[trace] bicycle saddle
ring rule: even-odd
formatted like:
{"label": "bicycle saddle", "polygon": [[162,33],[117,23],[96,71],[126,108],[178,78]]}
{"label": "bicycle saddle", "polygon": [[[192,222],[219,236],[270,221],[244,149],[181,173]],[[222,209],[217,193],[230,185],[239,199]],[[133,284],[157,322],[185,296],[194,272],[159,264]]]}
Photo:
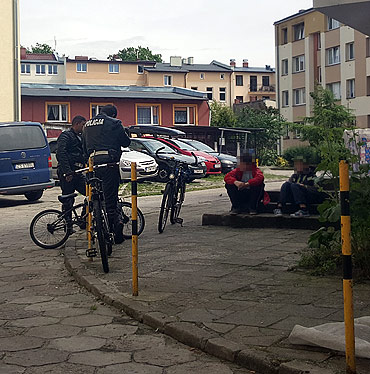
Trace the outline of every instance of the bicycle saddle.
{"label": "bicycle saddle", "polygon": [[58,196],[58,200],[62,203],[63,203],[79,195],[76,193],[72,193],[70,194],[64,195],[60,195]]}

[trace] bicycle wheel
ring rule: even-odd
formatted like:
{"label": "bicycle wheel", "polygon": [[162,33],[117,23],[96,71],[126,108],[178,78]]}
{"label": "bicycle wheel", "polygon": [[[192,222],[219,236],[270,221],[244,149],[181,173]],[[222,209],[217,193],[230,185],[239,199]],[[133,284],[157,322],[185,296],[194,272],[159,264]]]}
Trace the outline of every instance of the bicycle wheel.
{"label": "bicycle wheel", "polygon": [[173,191],[173,185],[171,184],[166,184],[166,187],[164,191],[160,210],[158,225],[158,229],[159,233],[163,232],[166,225],[169,212],[172,205]]}
{"label": "bicycle wheel", "polygon": [[35,244],[42,248],[49,249],[53,249],[58,247],[65,243],[69,235],[67,229],[66,222],[62,212],[57,210],[52,209],[48,209],[41,212],[36,215],[31,222],[30,227],[30,234],[31,238]]}
{"label": "bicycle wheel", "polygon": [[177,219],[179,216],[183,202],[184,202],[185,194],[185,184],[180,185],[176,186],[176,190],[174,195],[172,207],[171,206],[170,220],[171,224],[175,224]]}
{"label": "bicycle wheel", "polygon": [[[128,202],[123,202],[121,203],[123,218],[124,220],[123,235],[125,239],[130,239],[132,236],[132,204]],[[145,221],[144,216],[140,209],[138,207],[137,212],[137,220],[138,232],[138,236],[143,232],[145,225]]]}
{"label": "bicycle wheel", "polygon": [[103,214],[100,200],[96,200],[98,201],[94,201],[94,205],[93,210],[95,225],[95,230],[97,237],[102,264],[104,272],[107,273],[109,272],[108,258],[106,238],[108,233],[105,233],[106,230],[103,219]]}

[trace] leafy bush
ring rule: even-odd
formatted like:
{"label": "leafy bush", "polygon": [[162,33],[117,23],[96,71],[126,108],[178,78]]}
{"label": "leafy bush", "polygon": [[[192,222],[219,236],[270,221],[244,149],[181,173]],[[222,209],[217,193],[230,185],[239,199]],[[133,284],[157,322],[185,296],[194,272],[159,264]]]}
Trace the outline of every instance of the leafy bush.
{"label": "leafy bush", "polygon": [[290,163],[288,164],[292,166],[295,158],[298,156],[301,156],[305,158],[308,163],[312,165],[316,165],[320,163],[320,157],[316,148],[311,146],[294,146],[296,147],[291,147],[287,149],[283,152],[283,157]]}

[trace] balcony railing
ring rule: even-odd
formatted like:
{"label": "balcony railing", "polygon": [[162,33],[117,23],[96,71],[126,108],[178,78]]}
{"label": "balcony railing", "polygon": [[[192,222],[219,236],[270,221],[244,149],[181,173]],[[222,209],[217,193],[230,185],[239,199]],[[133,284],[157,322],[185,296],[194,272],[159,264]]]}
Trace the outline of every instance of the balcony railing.
{"label": "balcony railing", "polygon": [[249,85],[249,92],[275,92],[275,85],[267,85],[269,86],[261,85]]}

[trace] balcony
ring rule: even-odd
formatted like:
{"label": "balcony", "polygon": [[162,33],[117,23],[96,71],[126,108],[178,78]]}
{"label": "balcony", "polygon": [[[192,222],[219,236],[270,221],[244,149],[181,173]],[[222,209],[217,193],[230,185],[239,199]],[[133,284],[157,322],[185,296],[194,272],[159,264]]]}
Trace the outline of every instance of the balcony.
{"label": "balcony", "polygon": [[267,85],[269,86],[261,85],[249,85],[249,92],[260,93],[271,92],[275,92],[275,85]]}

